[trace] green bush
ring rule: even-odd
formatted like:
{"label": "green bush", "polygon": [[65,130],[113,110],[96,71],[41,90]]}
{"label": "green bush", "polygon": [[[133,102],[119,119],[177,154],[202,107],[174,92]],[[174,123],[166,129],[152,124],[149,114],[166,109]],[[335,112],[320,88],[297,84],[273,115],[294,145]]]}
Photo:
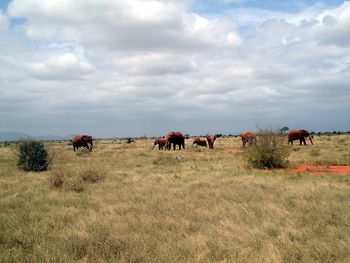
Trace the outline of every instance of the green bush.
{"label": "green bush", "polygon": [[290,148],[285,144],[286,138],[284,135],[279,132],[276,132],[269,129],[259,129],[257,136],[258,138],[256,144],[246,150],[244,154],[244,158],[252,167],[257,168],[284,168],[288,166],[288,157],[290,153]]}
{"label": "green bush", "polygon": [[22,169],[26,171],[44,171],[48,169],[50,161],[48,151],[42,142],[37,141],[33,140],[26,140],[20,142],[18,148],[18,161],[17,165]]}

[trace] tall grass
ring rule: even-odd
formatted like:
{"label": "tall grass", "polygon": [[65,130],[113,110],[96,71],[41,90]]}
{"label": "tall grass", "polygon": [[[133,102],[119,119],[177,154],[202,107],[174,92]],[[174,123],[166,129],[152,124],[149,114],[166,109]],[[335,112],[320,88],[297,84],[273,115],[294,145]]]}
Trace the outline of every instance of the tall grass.
{"label": "tall grass", "polygon": [[[136,141],[133,148],[124,148],[122,144],[111,143],[103,141],[97,143],[97,150],[87,155],[78,156],[69,145],[54,143],[55,161],[51,170],[41,173],[27,173],[25,178],[16,167],[16,156],[8,147],[0,147],[0,262],[219,262],[348,262],[350,250],[350,208],[348,204],[350,197],[350,180],[348,176],[317,176],[279,171],[267,172],[254,169],[246,169],[239,138],[219,138],[213,151],[198,152],[190,148],[180,152],[151,152],[152,140]],[[294,164],[303,162],[302,158],[326,160],[328,151],[340,159],[343,153],[336,149],[336,141],[330,141],[317,157],[310,154],[311,147],[293,147],[301,150],[292,153],[291,160]],[[55,176],[62,179],[63,184],[56,188],[51,182]],[[320,147],[325,140],[320,138],[315,146]],[[74,181],[78,190],[71,187]],[[349,142],[350,137],[343,137]]]}

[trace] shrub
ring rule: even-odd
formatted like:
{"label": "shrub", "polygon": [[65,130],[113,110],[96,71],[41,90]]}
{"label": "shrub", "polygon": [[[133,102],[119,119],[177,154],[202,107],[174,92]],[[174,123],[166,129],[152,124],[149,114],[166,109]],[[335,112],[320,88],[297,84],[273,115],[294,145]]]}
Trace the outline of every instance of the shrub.
{"label": "shrub", "polygon": [[246,150],[244,156],[245,160],[254,168],[282,168],[287,167],[288,163],[288,157],[290,152],[290,148],[285,144],[286,138],[284,135],[279,132],[272,131],[271,129],[259,129],[258,134],[257,132],[258,139],[255,145]]}
{"label": "shrub", "polygon": [[62,174],[58,173],[54,172],[56,173],[53,173],[50,179],[50,180],[52,187],[57,188],[61,188],[63,186],[64,180],[64,176],[63,178]]}
{"label": "shrub", "polygon": [[70,179],[67,184],[69,190],[75,191],[75,192],[79,193],[84,191],[85,190],[85,186],[84,182],[81,178],[77,177],[74,177]]}
{"label": "shrub", "polygon": [[105,172],[94,168],[88,168],[90,169],[83,170],[80,175],[81,179],[85,182],[91,183],[95,183],[104,179],[105,177]]}
{"label": "shrub", "polygon": [[42,142],[37,141],[33,140],[26,140],[20,142],[18,148],[18,161],[17,165],[22,169],[26,171],[43,171],[47,170],[50,162],[49,154],[47,149]]}

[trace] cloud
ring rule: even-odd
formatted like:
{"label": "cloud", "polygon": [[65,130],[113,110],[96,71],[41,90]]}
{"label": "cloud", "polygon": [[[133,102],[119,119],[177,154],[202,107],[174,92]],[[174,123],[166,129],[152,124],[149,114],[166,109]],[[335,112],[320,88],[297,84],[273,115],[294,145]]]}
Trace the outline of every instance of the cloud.
{"label": "cloud", "polygon": [[32,0],[27,1],[15,0],[10,3],[9,14],[13,17],[25,16],[29,21],[25,26],[26,33],[29,38],[42,41],[57,39],[82,43],[83,45],[93,47],[103,47],[114,50],[126,49],[135,50],[192,50],[213,48],[225,45],[236,45],[240,43],[239,34],[235,32],[235,28],[224,22],[215,20],[211,21],[188,11],[186,5],[180,1],[133,0],[127,1],[110,1],[104,0],[97,3],[82,0],[74,1],[62,1],[54,0],[50,1]]}
{"label": "cloud", "polygon": [[6,14],[5,16],[3,12],[0,8],[0,35],[2,31],[3,32],[8,29],[8,20],[6,16]]}
{"label": "cloud", "polygon": [[115,59],[115,63],[120,70],[126,73],[138,75],[153,75],[176,74],[183,74],[188,73],[196,69],[197,65],[194,59],[190,57],[180,56],[172,54],[166,53],[148,53],[144,54],[127,56]]}
{"label": "cloud", "polygon": [[[347,83],[350,76],[350,45],[347,32],[348,2],[330,11],[320,6],[310,7],[299,13],[292,13],[259,9],[235,9],[210,15],[195,13],[187,1],[82,1],[67,1],[12,0],[6,14],[1,14],[5,22],[4,40],[0,40],[0,118],[5,127],[23,128],[22,132],[70,134],[82,130],[101,136],[159,135],[176,128],[191,134],[213,132],[233,133],[256,128],[257,124],[269,124],[293,128],[320,129],[350,129],[349,125],[342,120],[344,113],[350,110],[348,103],[350,96]],[[25,17],[25,23],[8,26],[12,18]]]}
{"label": "cloud", "polygon": [[349,46],[350,42],[350,2],[344,2],[340,7],[333,10],[328,10],[323,12],[315,18],[318,23],[313,26],[312,31],[314,36],[320,43],[329,44],[333,44],[343,46]]}
{"label": "cloud", "polygon": [[64,54],[50,57],[47,61],[38,63],[29,63],[27,67],[29,73],[38,78],[43,79],[75,79],[80,77],[86,75],[93,73],[95,69],[94,66],[86,62],[79,60],[74,54],[70,53],[66,53]]}

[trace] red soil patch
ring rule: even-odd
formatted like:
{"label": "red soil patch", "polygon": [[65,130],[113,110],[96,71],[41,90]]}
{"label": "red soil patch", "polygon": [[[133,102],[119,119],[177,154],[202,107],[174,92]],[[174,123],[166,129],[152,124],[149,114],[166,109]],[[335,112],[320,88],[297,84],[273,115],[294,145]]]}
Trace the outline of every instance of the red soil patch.
{"label": "red soil patch", "polygon": [[321,175],[326,174],[335,174],[346,175],[350,175],[350,166],[324,166],[304,165],[299,165],[290,170],[294,171],[292,172],[300,173],[305,172],[313,174],[317,174]]}

